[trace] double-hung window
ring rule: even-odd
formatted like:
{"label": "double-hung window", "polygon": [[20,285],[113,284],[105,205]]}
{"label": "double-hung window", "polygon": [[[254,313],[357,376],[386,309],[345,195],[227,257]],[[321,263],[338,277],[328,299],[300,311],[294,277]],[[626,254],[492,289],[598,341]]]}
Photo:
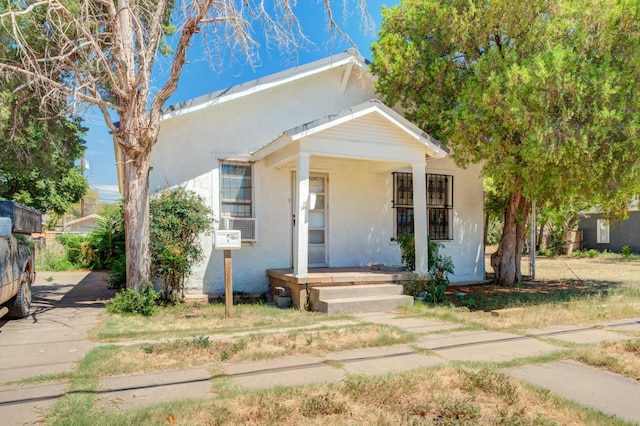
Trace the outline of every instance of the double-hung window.
{"label": "double-hung window", "polygon": [[252,164],[239,162],[223,161],[221,164],[220,193],[221,199],[221,217],[253,217],[252,188],[253,184],[252,175]]}
{"label": "double-hung window", "polygon": [[609,244],[610,238],[610,230],[609,221],[606,219],[597,219],[597,244]]}
{"label": "double-hung window", "polygon": [[248,162],[226,161],[220,161],[220,225],[221,229],[233,229],[242,230],[242,241],[256,241],[256,223],[254,214],[253,173],[253,164]]}
{"label": "double-hung window", "polygon": [[[434,240],[449,240],[453,238],[451,225],[453,208],[453,176],[440,174],[426,174],[426,189],[428,232],[429,237]],[[396,236],[414,233],[413,182],[412,173],[403,173],[398,172],[393,173],[394,193],[393,206],[395,210],[395,228]]]}

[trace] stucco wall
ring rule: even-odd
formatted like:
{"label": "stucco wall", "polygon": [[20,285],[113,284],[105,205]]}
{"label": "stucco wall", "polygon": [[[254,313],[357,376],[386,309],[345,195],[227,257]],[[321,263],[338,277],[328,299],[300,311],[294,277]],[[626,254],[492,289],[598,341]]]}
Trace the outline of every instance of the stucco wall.
{"label": "stucco wall", "polygon": [[162,189],[165,184],[171,186],[190,181],[206,180],[206,186],[210,185],[210,175],[212,164],[212,154],[222,157],[240,157],[268,143],[284,131],[324,116],[332,114],[375,97],[371,81],[353,72],[345,93],[341,94],[339,89],[344,69],[336,69],[315,76],[311,79],[300,80],[223,103],[162,121],[158,138],[151,157],[150,188],[152,192]]}
{"label": "stucco wall", "polygon": [[482,184],[481,169],[480,165],[472,165],[465,169],[457,168],[450,158],[427,161],[427,173],[449,174],[454,176],[454,200],[453,204],[454,216],[452,240],[443,242],[446,254],[452,257],[454,264],[454,274],[450,278],[452,282],[476,281],[484,279],[484,247],[483,242],[484,204]]}
{"label": "stucco wall", "polygon": [[[392,239],[394,235],[394,211],[392,207],[392,173],[370,173],[368,164],[362,161],[311,157],[311,173],[327,174],[327,244],[329,267],[365,266],[377,263],[391,265],[400,265],[400,248]],[[255,205],[258,222],[258,242],[251,244],[243,244],[242,250],[233,252],[234,289],[250,292],[265,292],[268,284],[265,270],[271,268],[288,268],[292,266],[292,213],[291,204],[293,196],[292,175],[294,171],[294,163],[278,168],[266,168],[259,162],[254,165],[255,180],[258,184],[255,190]],[[478,166],[465,170],[453,168],[451,160],[438,160],[428,164],[428,172],[454,174],[454,223],[453,240],[443,242],[445,253],[453,258],[456,272],[451,277],[452,282],[480,280],[484,278],[484,263],[482,247],[482,194]],[[222,252],[212,250],[212,238],[204,238],[206,260],[196,268],[190,280],[189,291],[195,293],[221,294],[224,290]],[[217,165],[213,170],[213,188],[218,188]]]}
{"label": "stucco wall", "polygon": [[[161,123],[160,134],[151,159],[150,187],[153,192],[168,186],[181,185],[200,194],[218,217],[219,209],[219,165],[221,159],[247,159],[250,152],[264,145],[286,130],[366,101],[376,96],[370,80],[353,71],[345,93],[340,92],[344,67],[204,109],[166,120]],[[311,156],[311,173],[325,173],[329,176],[328,197],[327,237],[329,266],[362,266],[374,263],[400,264],[399,246],[391,241],[394,231],[394,212],[392,208],[392,179],[390,171],[371,172],[367,161]],[[249,292],[265,292],[268,285],[265,270],[271,268],[288,268],[292,266],[292,175],[296,163],[286,164],[280,167],[266,167],[264,160],[254,163],[254,204],[258,227],[257,243],[244,243],[242,249],[232,253],[234,290]],[[428,172],[446,173],[455,175],[454,200],[454,240],[445,243],[447,253],[453,257],[457,272],[452,278],[457,281],[478,280],[483,278],[482,237],[482,190],[478,167],[465,171],[455,168],[449,159],[427,162]],[[195,267],[187,285],[187,293],[221,294],[224,290],[222,252],[213,250],[213,237],[202,236],[205,260]]]}

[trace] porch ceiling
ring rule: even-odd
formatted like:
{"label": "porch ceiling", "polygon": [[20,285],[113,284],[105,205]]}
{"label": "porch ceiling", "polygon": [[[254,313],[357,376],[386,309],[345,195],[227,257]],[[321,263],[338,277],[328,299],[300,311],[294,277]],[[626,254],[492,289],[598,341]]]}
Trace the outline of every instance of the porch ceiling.
{"label": "porch ceiling", "polygon": [[265,160],[267,166],[278,166],[292,161],[301,152],[322,156],[389,162],[414,162],[417,158],[426,157],[440,158],[446,156],[450,150],[400,115],[379,101],[374,99],[334,115],[327,116],[286,131],[279,137],[252,153],[256,160]]}

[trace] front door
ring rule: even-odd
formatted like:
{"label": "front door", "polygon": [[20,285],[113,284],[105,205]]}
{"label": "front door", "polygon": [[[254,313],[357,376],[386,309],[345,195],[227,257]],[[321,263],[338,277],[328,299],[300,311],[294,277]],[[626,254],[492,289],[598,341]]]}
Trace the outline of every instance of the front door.
{"label": "front door", "polygon": [[[309,193],[310,193],[308,205],[309,213],[308,256],[308,267],[328,267],[327,250],[327,187],[328,179],[326,174],[317,174],[311,173],[309,177]],[[295,227],[297,223],[297,219],[295,216],[295,206],[297,206],[295,184],[296,186],[296,177],[294,172],[292,183],[293,202],[292,205],[294,230],[293,235],[295,239]]]}

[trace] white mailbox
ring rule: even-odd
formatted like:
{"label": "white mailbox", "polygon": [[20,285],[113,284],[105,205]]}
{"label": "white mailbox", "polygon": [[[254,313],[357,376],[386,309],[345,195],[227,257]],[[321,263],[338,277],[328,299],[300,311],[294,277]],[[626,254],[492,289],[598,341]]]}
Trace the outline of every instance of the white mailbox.
{"label": "white mailbox", "polygon": [[214,235],[215,241],[215,250],[237,250],[241,249],[241,230],[216,230]]}

